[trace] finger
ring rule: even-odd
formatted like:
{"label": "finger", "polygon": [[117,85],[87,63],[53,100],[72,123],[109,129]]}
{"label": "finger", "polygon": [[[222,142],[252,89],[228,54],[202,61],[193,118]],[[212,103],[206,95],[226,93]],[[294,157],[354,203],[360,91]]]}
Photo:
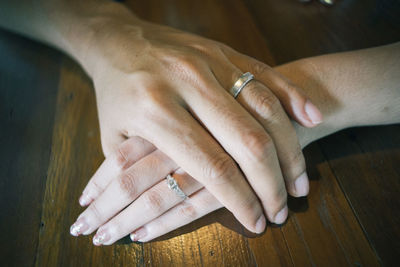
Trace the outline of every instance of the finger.
{"label": "finger", "polygon": [[[307,195],[309,190],[309,186],[304,157],[296,133],[292,124],[286,114],[277,97],[264,85],[256,80],[254,80],[246,85],[237,97],[237,101],[261,124],[271,137],[276,147],[277,154],[288,192],[293,196],[299,197]],[[220,70],[220,68],[213,68],[213,71],[220,82],[225,88],[229,89],[239,77],[233,76],[228,72]],[[230,67],[240,73],[241,71],[232,65]]]}
{"label": "finger", "polygon": [[[287,216],[287,205],[286,207],[287,195],[285,185],[282,175],[273,141],[265,130],[234,98],[230,96],[226,90],[221,87],[217,80],[212,76],[207,82],[207,89],[201,87],[193,92],[189,93],[182,92],[183,97],[192,112],[205,126],[228,153],[238,164],[255,192],[260,200],[270,221],[278,224],[283,223]],[[221,196],[214,194],[214,189],[203,183],[210,192],[236,216],[243,216],[242,210],[228,202],[220,198]],[[246,220],[250,219],[256,221],[257,218],[247,216]],[[243,196],[236,197],[243,202]],[[227,71],[235,72],[234,68]],[[241,74],[242,73],[237,73],[237,77]],[[211,93],[209,88],[213,88]]]}
{"label": "finger", "polygon": [[235,214],[237,219],[248,229],[253,232],[262,232],[265,227],[265,217],[263,222],[263,210],[257,198],[235,163],[220,146],[198,122],[182,107],[174,105],[173,107],[165,107],[157,113],[157,117],[150,114],[143,120],[150,123],[144,125],[142,134],[144,138],[153,144],[171,158],[183,169],[190,175],[208,188],[210,192],[216,196],[220,202]]}
{"label": "finger", "polygon": [[223,51],[231,62],[244,72],[251,72],[255,77],[269,88],[278,98],[291,117],[304,127],[313,127],[322,122],[322,115],[318,108],[306,97],[302,90],[290,82],[290,81],[267,65],[251,57],[239,53],[228,47],[223,47]]}
{"label": "finger", "polygon": [[127,138],[117,130],[103,130],[101,126],[101,142],[103,153],[105,157],[106,158],[113,154],[118,148]]}
{"label": "finger", "polygon": [[90,180],[79,199],[80,206],[87,206],[101,194],[112,179],[118,176],[120,173],[140,159],[157,149],[152,144],[139,137],[130,137],[130,138],[121,143],[118,147],[110,156],[106,158],[102,164]]}
{"label": "finger", "polygon": [[[165,179],[164,179],[145,192],[130,205],[104,225],[99,228],[93,239],[94,245],[109,245],[129,234],[136,229],[156,218],[171,208],[184,200],[177,193],[169,188]],[[185,194],[189,195],[197,191],[204,186],[191,177],[181,169],[176,171],[173,176],[181,189]]]}
{"label": "finger", "polygon": [[139,228],[130,235],[132,241],[146,242],[161,236],[202,217],[224,206],[210,193],[204,188],[194,194],[186,201],[182,202],[155,219]]}
{"label": "finger", "polygon": [[124,208],[134,200],[141,194],[177,168],[176,164],[168,158],[160,151],[156,150],[149,155],[143,158],[124,171],[115,179],[114,178],[100,196],[90,204],[88,208],[80,215],[75,223],[71,227],[71,232],[75,232],[78,227],[80,231],[83,235],[89,234],[95,230]]}

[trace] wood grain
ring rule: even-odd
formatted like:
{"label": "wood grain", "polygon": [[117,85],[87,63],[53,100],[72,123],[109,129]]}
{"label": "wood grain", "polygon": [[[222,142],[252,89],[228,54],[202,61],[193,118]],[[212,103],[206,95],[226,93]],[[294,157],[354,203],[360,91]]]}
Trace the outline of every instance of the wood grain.
{"label": "wood grain", "polygon": [[8,262],[15,266],[32,265],[35,259],[38,236],[41,225],[41,211],[47,168],[50,158],[51,134],[53,125],[58,76],[60,54],[51,49],[4,31],[0,31],[0,212],[0,264]]}
{"label": "wood grain", "polygon": [[76,64],[67,58],[63,63],[60,76],[59,91],[51,151],[51,160],[49,165],[47,182],[43,206],[42,221],[45,226],[41,228],[36,262],[36,266],[115,266],[122,265],[126,262],[135,265],[142,261],[142,246],[137,244],[105,247],[99,248],[92,245],[91,237],[74,238],[69,233],[70,226],[82,210],[77,201],[88,180],[103,160],[100,143],[95,100],[90,80]]}
{"label": "wood grain", "polygon": [[[387,266],[396,264],[400,249],[399,241],[400,231],[399,225],[400,221],[400,200],[397,195],[400,190],[400,129],[399,125],[385,127],[353,129],[337,134],[320,142],[323,152],[326,157],[345,194],[373,247],[377,252],[382,262]],[[342,146],[334,146],[335,143]]]}
{"label": "wood grain", "polygon": [[[396,266],[396,256],[400,254],[399,227],[400,126],[393,126],[353,129],[341,132],[309,146],[305,152],[311,184],[310,197],[289,200],[290,217],[287,223],[281,227],[270,225],[263,235],[255,236],[245,231],[227,210],[220,210],[152,242],[139,244],[123,241],[108,247],[93,247],[90,237],[75,238],[69,235],[69,227],[81,210],[77,202],[80,193],[102,160],[94,92],[91,82],[78,65],[71,60],[43,46],[8,33],[0,32],[0,146],[0,169],[1,245],[0,264],[8,266],[258,266]],[[125,3],[144,19],[169,25],[226,43],[238,50],[273,65],[309,56],[378,45],[400,40],[399,5],[395,0],[367,1],[342,0],[331,8],[320,5],[317,1],[304,5],[293,0],[203,1],[166,0],[129,1]]]}

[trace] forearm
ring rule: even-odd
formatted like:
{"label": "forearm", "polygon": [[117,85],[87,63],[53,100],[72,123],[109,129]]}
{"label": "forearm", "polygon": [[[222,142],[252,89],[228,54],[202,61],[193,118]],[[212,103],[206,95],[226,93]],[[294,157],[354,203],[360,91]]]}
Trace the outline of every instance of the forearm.
{"label": "forearm", "polygon": [[303,89],[312,101],[317,104],[324,116],[324,122],[316,128],[305,128],[295,125],[302,147],[315,140],[334,132],[345,128],[355,126],[400,123],[400,43],[390,45],[357,51],[327,55],[305,59],[277,67],[277,70]]}
{"label": "forearm", "polygon": [[90,75],[92,67],[96,63],[87,57],[92,54],[90,50],[94,49],[89,45],[99,32],[103,32],[118,23],[123,22],[129,23],[133,28],[135,24],[139,24],[140,20],[123,5],[111,1],[103,0],[89,0],[85,1],[73,0],[23,0],[19,1],[2,1],[0,4],[0,27],[16,32],[48,44],[57,48],[70,55],[80,63]]}

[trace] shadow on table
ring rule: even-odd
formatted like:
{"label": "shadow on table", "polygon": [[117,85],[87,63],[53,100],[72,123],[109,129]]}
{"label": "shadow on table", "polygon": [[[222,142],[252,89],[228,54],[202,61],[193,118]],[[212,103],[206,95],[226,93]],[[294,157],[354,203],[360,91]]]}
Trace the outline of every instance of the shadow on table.
{"label": "shadow on table", "polygon": [[[218,223],[229,229],[238,233],[246,237],[251,238],[257,237],[258,235],[249,231],[242,226],[236,219],[231,212],[224,208],[222,208],[211,213],[191,223],[171,232],[151,241],[151,242],[160,241],[166,240],[177,236],[195,231],[200,228],[214,223]],[[306,197],[298,198],[289,197],[288,201],[288,205],[290,213],[305,212],[308,208],[308,201]],[[118,244],[128,244],[133,243],[128,236],[119,241]],[[269,223],[267,227],[280,227],[283,225],[277,225]]]}

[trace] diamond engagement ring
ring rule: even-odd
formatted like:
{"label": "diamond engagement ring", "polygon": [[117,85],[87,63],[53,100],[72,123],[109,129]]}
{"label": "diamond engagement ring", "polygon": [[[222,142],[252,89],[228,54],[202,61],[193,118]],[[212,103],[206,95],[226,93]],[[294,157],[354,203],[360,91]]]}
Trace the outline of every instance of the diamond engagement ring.
{"label": "diamond engagement ring", "polygon": [[244,87],[252,80],[254,79],[254,75],[249,72],[245,72],[247,73],[242,74],[229,91],[232,96],[236,99],[239,94]]}
{"label": "diamond engagement ring", "polygon": [[169,189],[173,190],[176,194],[184,200],[188,198],[188,196],[182,191],[177,182],[172,176],[173,175],[168,174],[166,177],[167,184]]}

